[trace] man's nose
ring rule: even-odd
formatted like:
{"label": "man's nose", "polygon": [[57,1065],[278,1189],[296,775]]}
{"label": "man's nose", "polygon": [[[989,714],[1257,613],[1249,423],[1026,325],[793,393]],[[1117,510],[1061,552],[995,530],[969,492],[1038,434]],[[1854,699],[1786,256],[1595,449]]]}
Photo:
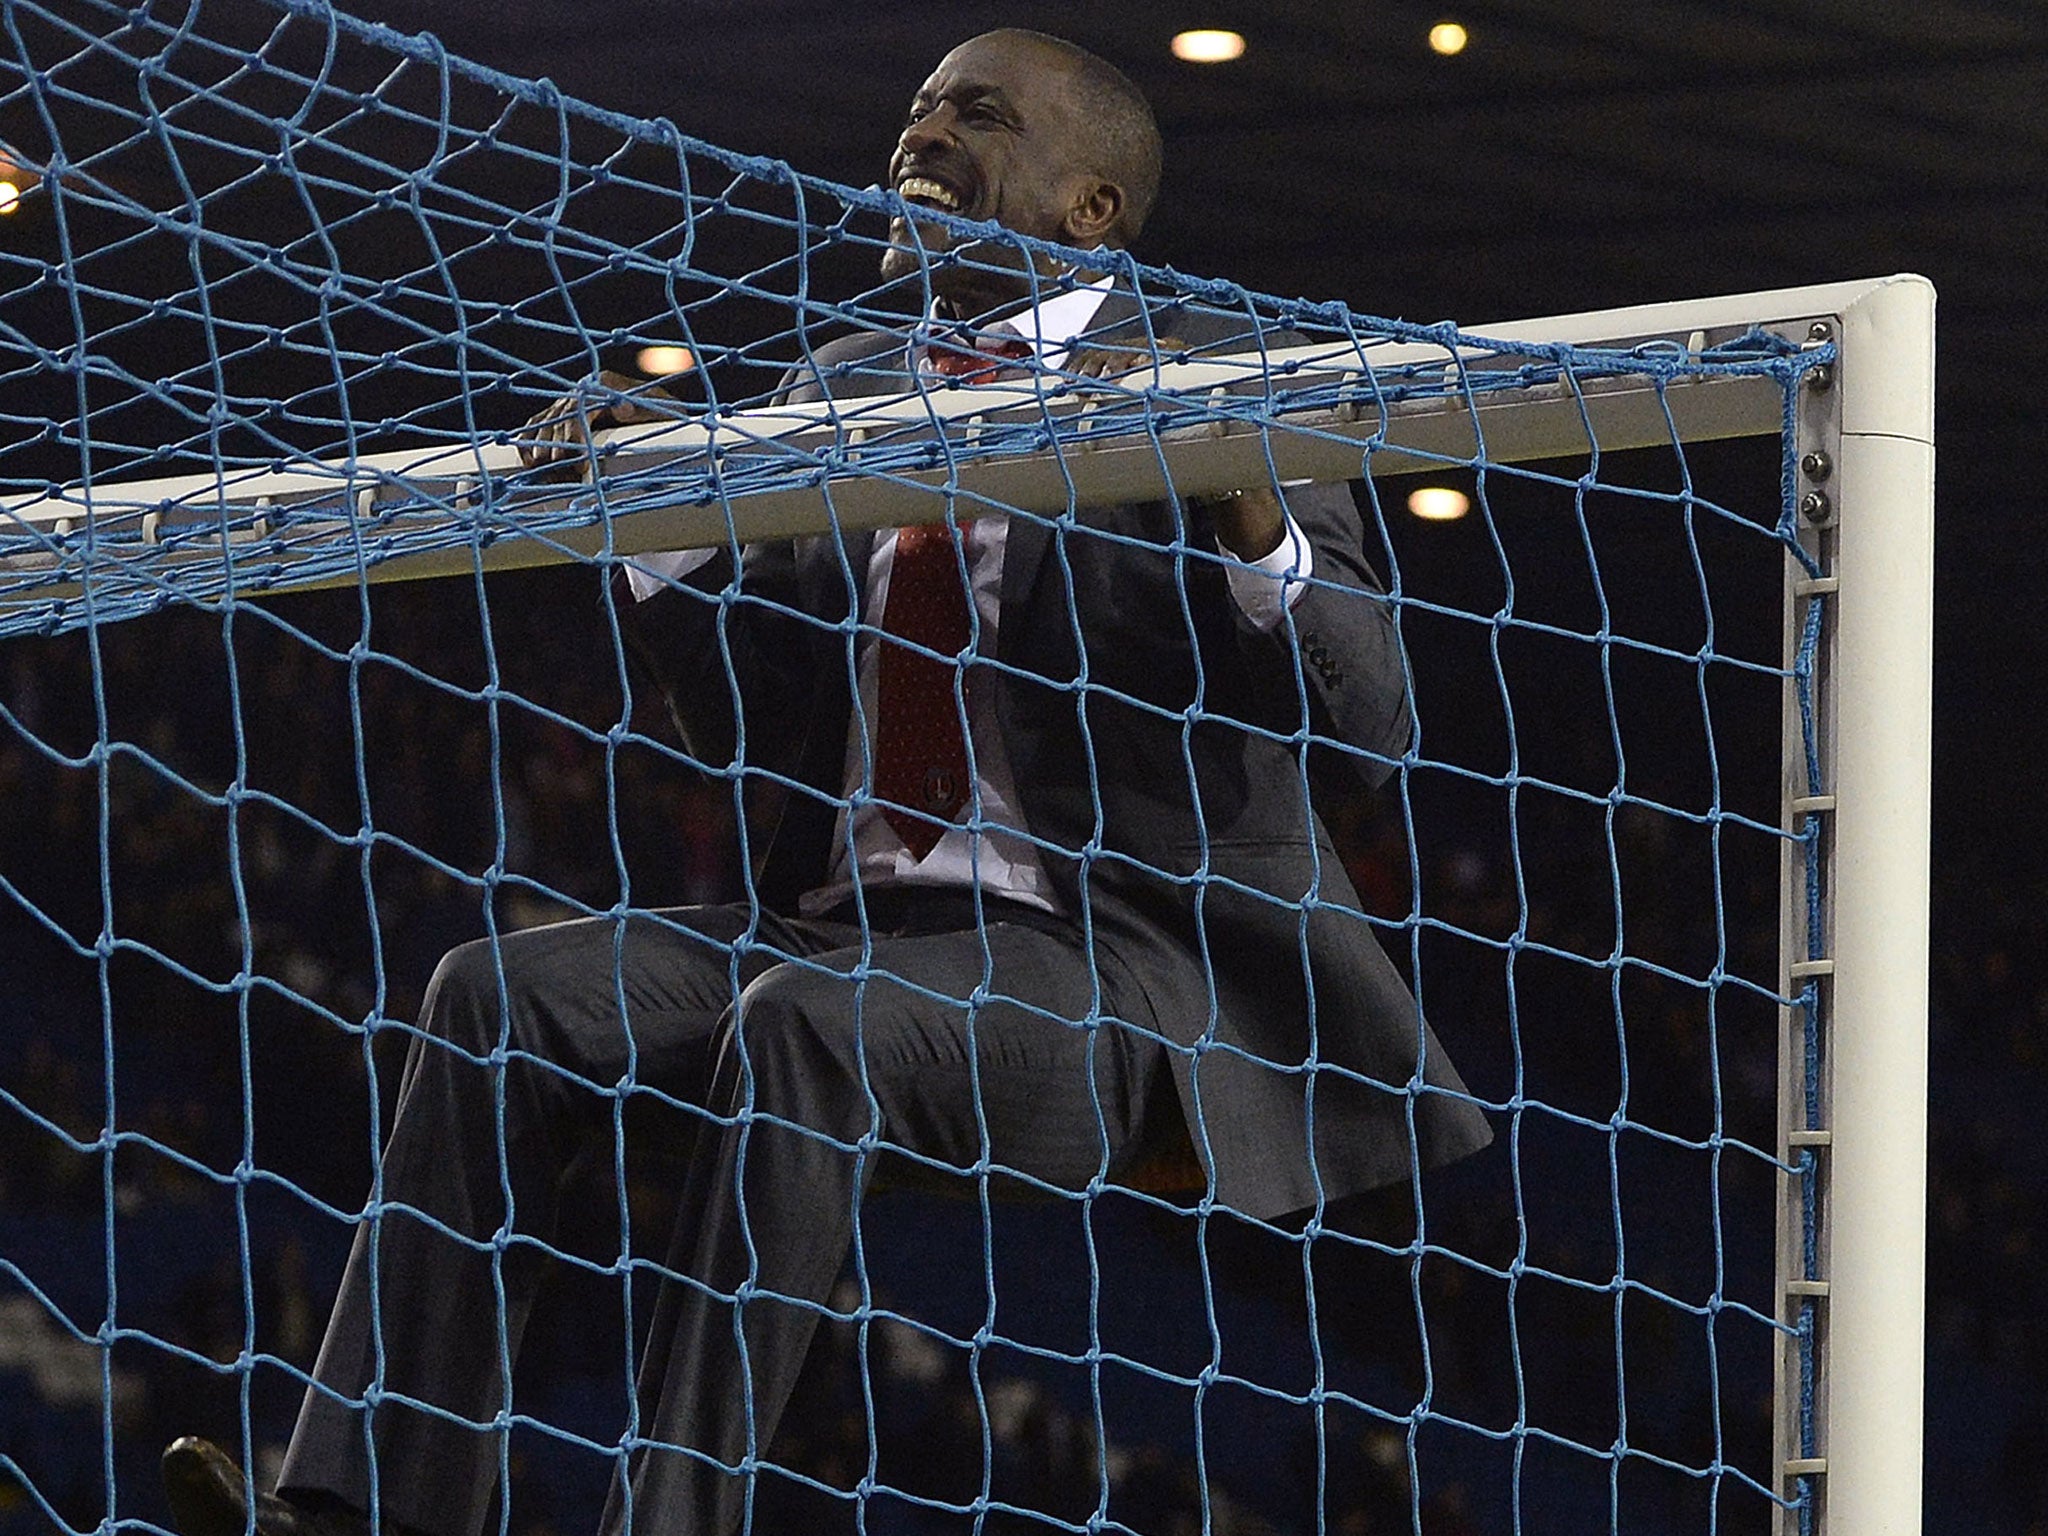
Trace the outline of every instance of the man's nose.
{"label": "man's nose", "polygon": [[899,137],[899,149],[907,154],[912,154],[950,136],[957,121],[957,115],[950,104],[940,103],[918,119],[906,125]]}

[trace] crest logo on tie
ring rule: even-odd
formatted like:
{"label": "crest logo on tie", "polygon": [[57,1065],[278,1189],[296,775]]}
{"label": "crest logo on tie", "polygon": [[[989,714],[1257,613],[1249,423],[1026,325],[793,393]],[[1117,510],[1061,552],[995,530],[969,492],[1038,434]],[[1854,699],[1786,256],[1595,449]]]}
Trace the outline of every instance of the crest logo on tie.
{"label": "crest logo on tie", "polygon": [[924,777],[924,803],[927,810],[937,813],[949,810],[955,801],[957,786],[954,773],[944,766],[934,765],[927,768]]}

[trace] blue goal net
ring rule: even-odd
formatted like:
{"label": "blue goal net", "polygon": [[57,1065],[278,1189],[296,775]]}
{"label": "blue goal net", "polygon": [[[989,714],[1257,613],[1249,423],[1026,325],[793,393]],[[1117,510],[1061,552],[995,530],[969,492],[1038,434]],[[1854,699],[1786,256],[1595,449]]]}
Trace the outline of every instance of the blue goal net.
{"label": "blue goal net", "polygon": [[1792,425],[1833,349],[1774,313],[1619,328],[1413,326],[983,224],[936,176],[855,190],[616,114],[304,0],[0,3],[0,976],[0,1531],[230,1533],[289,1508],[433,1536],[597,1530],[1168,1533],[1756,1530],[1810,1524],[1812,1304],[1780,1305],[1779,1250],[1813,1243],[1812,1153],[1782,1142],[1820,1078],[1806,945],[1823,892],[1800,884],[1817,825],[1782,802],[1815,726],[1810,679],[1825,609]]}

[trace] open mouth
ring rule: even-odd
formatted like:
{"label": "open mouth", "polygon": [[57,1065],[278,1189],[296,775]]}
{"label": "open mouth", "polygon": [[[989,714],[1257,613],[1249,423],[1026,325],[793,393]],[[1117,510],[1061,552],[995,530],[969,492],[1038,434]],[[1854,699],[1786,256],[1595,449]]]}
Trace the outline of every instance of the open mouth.
{"label": "open mouth", "polygon": [[924,174],[912,173],[901,177],[896,186],[897,193],[908,203],[956,215],[964,211],[966,200],[961,194],[945,184]]}

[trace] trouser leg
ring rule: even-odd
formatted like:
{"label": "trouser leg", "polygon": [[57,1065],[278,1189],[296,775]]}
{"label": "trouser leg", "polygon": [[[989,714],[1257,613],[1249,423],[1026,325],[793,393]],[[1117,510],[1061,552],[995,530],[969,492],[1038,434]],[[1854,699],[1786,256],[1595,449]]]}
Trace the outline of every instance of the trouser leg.
{"label": "trouser leg", "polygon": [[728,1536],[740,1526],[751,1483],[744,1467],[767,1453],[820,1314],[847,1253],[858,1200],[880,1141],[969,1170],[982,1160],[1069,1188],[1080,1188],[1122,1150],[1141,1120],[1148,1090],[1170,1091],[1162,1049],[1115,1026],[1089,1027],[1094,969],[1079,936],[997,923],[976,932],[877,941],[864,979],[857,950],[819,956],[814,966],[779,965],[748,985],[723,1042],[709,1103],[718,1117],[707,1122],[682,1200],[668,1280],[664,1281],[643,1366],[641,1448],[607,1510],[605,1530]]}
{"label": "trouser leg", "polygon": [[[370,1217],[359,1228],[279,1484],[285,1492],[321,1491],[437,1536],[470,1536],[482,1527],[503,1453],[504,1433],[487,1427],[506,1403],[513,1362],[555,1221],[558,1177],[577,1141],[592,1125],[608,1124],[626,1080],[696,1104],[708,1077],[711,1040],[734,992],[731,941],[747,929],[745,908],[711,908],[633,919],[625,928],[606,920],[562,924],[465,946],[447,956],[429,987],[405,1070]],[[771,957],[748,955],[738,979],[758,972]]]}

